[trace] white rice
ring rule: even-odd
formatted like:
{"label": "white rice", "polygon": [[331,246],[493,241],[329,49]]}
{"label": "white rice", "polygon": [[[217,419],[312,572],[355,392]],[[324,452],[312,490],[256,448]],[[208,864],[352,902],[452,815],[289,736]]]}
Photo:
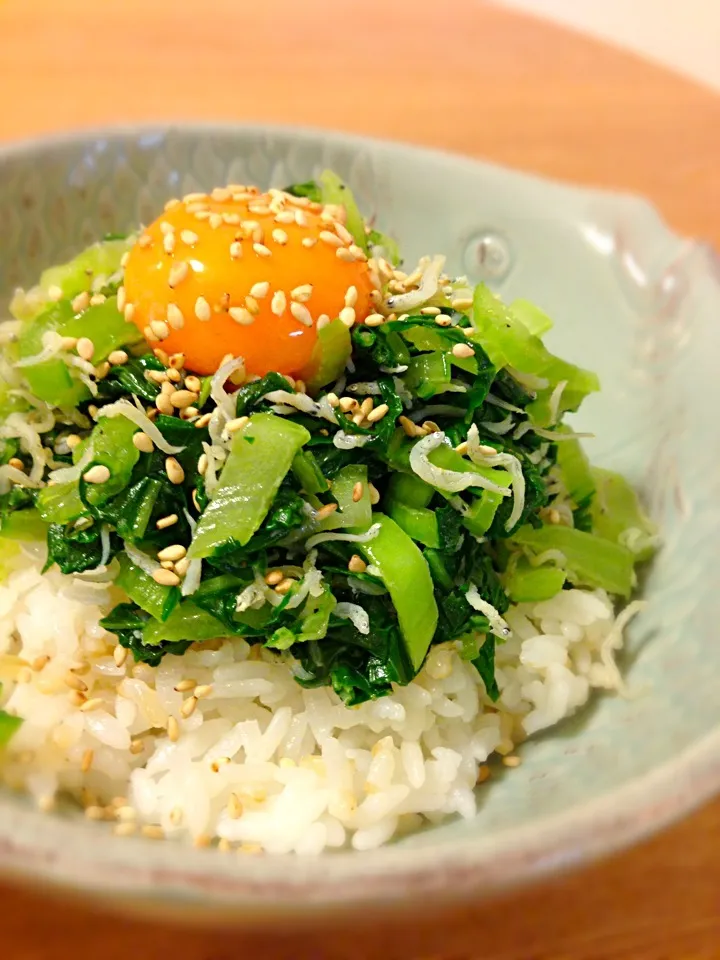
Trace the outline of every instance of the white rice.
{"label": "white rice", "polygon": [[[418,679],[383,699],[347,709],[329,689],[304,690],[294,681],[290,663],[239,639],[225,639],[164,659],[157,669],[128,660],[119,668],[112,657],[117,640],[97,623],[119,598],[112,587],[85,583],[53,571],[41,576],[41,560],[24,555],[0,587],[0,705],[25,721],[10,742],[2,776],[13,787],[29,791],[43,809],[51,809],[58,794],[77,797],[91,817],[110,820],[119,833],[154,824],[166,834],[204,844],[213,839],[249,852],[317,854],[326,848],[372,849],[399,834],[452,815],[472,818],[476,809],[475,787],[481,767],[493,753],[507,756],[528,735],[556,723],[585,703],[592,687],[618,687],[620,680],[612,656],[623,640],[608,597],[602,591],[566,590],[550,602],[515,606],[506,615],[514,635],[498,648],[496,674],[502,697],[493,705],[473,665],[462,660],[451,643],[433,648]],[[187,719],[181,719],[181,705],[193,692],[173,689],[184,678],[213,687]],[[87,687],[82,696],[103,701],[96,709],[83,712],[65,680],[72,669]],[[178,720],[180,733],[175,743],[167,735],[169,717]]]}

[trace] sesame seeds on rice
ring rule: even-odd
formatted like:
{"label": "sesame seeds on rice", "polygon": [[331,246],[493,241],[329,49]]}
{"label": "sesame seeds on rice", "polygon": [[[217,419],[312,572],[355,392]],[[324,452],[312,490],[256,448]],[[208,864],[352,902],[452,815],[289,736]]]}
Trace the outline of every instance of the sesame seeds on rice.
{"label": "sesame seeds on rice", "polygon": [[584,703],[593,687],[617,688],[621,681],[613,661],[630,609],[615,620],[610,600],[602,591],[566,590],[548,602],[515,606],[505,615],[513,636],[497,647],[496,674],[501,699],[492,704],[475,669],[449,644],[433,647],[418,678],[385,698],[348,709],[330,689],[304,689],[294,680],[295,663],[239,639],[222,639],[190,648],[182,657],[167,655],[157,668],[135,662],[98,623],[116,599],[113,584],[63,576],[54,569],[42,575],[42,555],[27,551],[14,560],[14,570],[0,586],[0,664],[3,708],[25,720],[9,745],[3,775],[11,786],[28,790],[41,810],[53,810],[57,795],[68,795],[84,808],[87,817],[120,836],[184,839],[204,847],[213,837],[224,850],[310,854],[348,845],[360,851],[378,846],[411,824],[476,813],[475,784],[490,779],[486,762],[495,752],[516,766],[515,748],[526,736],[560,721]]}

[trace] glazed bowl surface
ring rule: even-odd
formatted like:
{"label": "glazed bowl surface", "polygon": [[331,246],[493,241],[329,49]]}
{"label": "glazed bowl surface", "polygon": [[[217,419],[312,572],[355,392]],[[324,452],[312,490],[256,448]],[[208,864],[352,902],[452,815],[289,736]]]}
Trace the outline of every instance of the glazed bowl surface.
{"label": "glazed bowl surface", "polygon": [[368,853],[331,853],[318,857],[234,857],[174,844],[118,838],[77,816],[39,814],[20,796],[0,793],[0,869],[142,909],[155,904],[184,916],[251,922],[261,919],[482,897],[629,844],[685,813],[720,788],[720,643],[720,468],[720,381],[715,372],[720,352],[720,284],[717,261],[707,247],[675,236],[647,203],[635,197],[572,187],[455,156],[339,134],[267,127],[174,126],[116,129],[42,140],[0,150],[0,303],[6,305],[15,286],[31,284],[42,269],[102,235],[149,221],[169,197],[231,181],[277,185],[304,181],[330,166],[349,182],[362,208],[398,240],[408,262],[425,253],[446,253],[450,270],[489,282],[505,298],[531,298],[556,320],[549,346],[599,373],[604,390],[589,399],[575,425],[596,435],[587,448],[596,464],[625,472],[639,487],[662,531],[663,547],[641,586],[647,607],[632,624],[623,661],[628,690],[625,696],[598,696],[580,715],[522,747],[523,764],[482,789],[476,819],[448,822]]}

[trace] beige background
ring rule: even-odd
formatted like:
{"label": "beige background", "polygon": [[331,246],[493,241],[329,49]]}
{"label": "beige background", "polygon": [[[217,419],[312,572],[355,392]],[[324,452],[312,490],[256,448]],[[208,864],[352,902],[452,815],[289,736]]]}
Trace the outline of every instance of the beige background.
{"label": "beige background", "polygon": [[720,90],[720,0],[498,0],[508,6],[550,19],[641,53],[715,88]]}

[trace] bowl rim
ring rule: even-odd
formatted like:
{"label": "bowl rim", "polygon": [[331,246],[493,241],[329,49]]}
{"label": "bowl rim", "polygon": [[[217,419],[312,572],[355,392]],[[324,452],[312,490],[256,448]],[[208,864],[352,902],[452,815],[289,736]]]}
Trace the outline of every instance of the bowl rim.
{"label": "bowl rim", "polygon": [[[242,870],[217,869],[228,861],[212,851],[184,849],[181,860],[174,845],[151,845],[98,834],[88,856],[72,844],[74,834],[87,836],[87,826],[51,817],[0,797],[0,870],[119,900],[146,898],[179,901],[191,914],[194,907],[222,913],[237,907],[252,907],[256,914],[240,917],[233,913],[227,919],[251,921],[280,911],[398,906],[430,893],[436,902],[476,900],[620,850],[675,821],[720,791],[720,725],[668,761],[614,789],[562,812],[498,834],[458,839],[445,838],[441,844],[407,848],[391,845],[363,854],[352,852],[334,853],[314,859],[299,859],[292,855],[244,859]],[[572,184],[439,149],[318,128],[256,123],[160,122],[116,125],[52,134],[0,145],[0,168],[5,161],[85,143],[177,134],[270,136],[409,155],[442,164],[445,169],[492,170],[522,181],[559,188],[566,193],[620,203],[628,215],[647,221],[669,241],[680,241],[647,201],[634,195]],[[707,276],[713,278],[720,298],[717,263],[707,265]]]}

